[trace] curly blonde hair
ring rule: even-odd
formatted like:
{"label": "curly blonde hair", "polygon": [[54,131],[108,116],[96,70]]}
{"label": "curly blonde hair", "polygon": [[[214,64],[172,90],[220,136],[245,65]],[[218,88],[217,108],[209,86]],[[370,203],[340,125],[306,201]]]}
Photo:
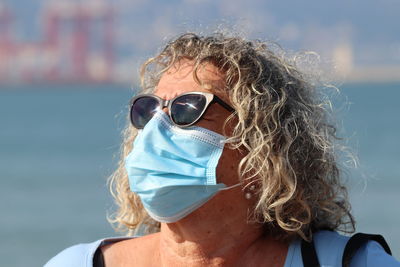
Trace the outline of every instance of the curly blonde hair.
{"label": "curly blonde hair", "polygon": [[[306,75],[298,70],[295,61],[287,59],[282,53],[277,52],[277,47],[263,41],[248,41],[243,38],[228,36],[222,33],[218,33],[203,37],[189,32],[180,36],[168,43],[158,55],[146,61],[141,68],[142,89],[147,92],[153,90],[163,73],[182,59],[189,59],[195,63],[194,74],[198,82],[197,70],[204,62],[213,63],[224,75],[226,92],[234,109],[235,123],[233,133],[228,139],[231,147],[235,149],[246,149],[246,154],[242,159],[238,169],[241,179],[247,179],[258,184],[258,200],[254,210],[254,217],[259,222],[264,224],[269,232],[282,239],[298,236],[308,240],[312,233],[320,229],[329,229],[350,232],[354,232],[354,221],[351,215],[346,189],[342,184],[337,159],[335,127],[330,121],[328,106],[329,102],[320,95],[318,88]],[[110,188],[119,209],[112,216],[110,221],[116,224],[116,229],[133,231],[144,228],[149,232],[158,232],[160,225],[147,215],[137,195],[130,191],[124,160],[131,149],[137,131],[129,125],[124,132],[124,139],[119,167],[110,178]]]}

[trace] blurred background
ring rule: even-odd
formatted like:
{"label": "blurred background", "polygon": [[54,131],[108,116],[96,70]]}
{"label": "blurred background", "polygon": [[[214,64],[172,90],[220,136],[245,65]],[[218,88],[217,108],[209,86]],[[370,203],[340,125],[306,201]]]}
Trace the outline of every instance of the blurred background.
{"label": "blurred background", "polygon": [[400,215],[398,205],[400,198],[400,118],[400,29],[398,25],[400,2],[393,0],[317,1],[269,1],[155,0],[85,0],[40,0],[34,1],[0,0],[0,256],[3,266],[40,266],[61,250],[76,243],[93,241],[105,237],[116,236],[106,219],[106,214],[112,212],[113,205],[105,181],[115,167],[121,131],[125,124],[128,102],[138,87],[137,67],[148,57],[156,53],[163,43],[175,35],[187,30],[211,32],[221,25],[246,34],[249,38],[274,40],[288,51],[316,51],[321,57],[322,67],[342,91],[334,104],[338,107],[337,118],[342,127],[341,134],[359,158],[359,168],[348,170],[346,177],[355,216],[358,223],[357,231],[383,234],[391,246],[394,255],[400,259]]}

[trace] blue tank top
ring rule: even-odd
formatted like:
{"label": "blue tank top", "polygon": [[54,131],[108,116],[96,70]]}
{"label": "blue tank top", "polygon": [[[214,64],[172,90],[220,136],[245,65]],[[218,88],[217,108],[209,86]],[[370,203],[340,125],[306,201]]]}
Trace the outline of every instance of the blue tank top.
{"label": "blue tank top", "polygon": [[[51,259],[44,267],[93,267],[93,257],[97,249],[102,246],[128,239],[134,237],[125,237],[123,238],[110,238],[98,240],[92,243],[80,244],[70,247],[64,250]],[[332,231],[320,231],[314,234],[314,242],[319,261],[322,267],[337,267],[341,266],[342,255],[346,244],[349,238]],[[351,261],[351,267],[366,267],[373,266],[400,267],[400,263],[393,257],[387,254],[376,241],[370,241],[359,249]],[[294,240],[289,246],[285,262],[284,267],[303,267],[301,252],[301,240]]]}

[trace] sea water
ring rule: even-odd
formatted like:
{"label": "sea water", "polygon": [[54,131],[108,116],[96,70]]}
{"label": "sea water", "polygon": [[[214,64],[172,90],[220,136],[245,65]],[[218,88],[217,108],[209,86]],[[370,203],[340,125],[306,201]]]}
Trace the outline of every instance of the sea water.
{"label": "sea water", "polygon": [[[128,86],[54,86],[0,87],[0,252],[1,266],[40,266],[61,250],[76,243],[89,242],[105,237],[117,236],[106,220],[106,214],[113,211],[113,203],[107,188],[106,179],[116,166],[121,131],[126,123],[128,103],[134,92]],[[398,191],[400,187],[400,83],[362,84],[343,85],[340,99],[335,105],[339,106],[338,120],[345,130],[338,131],[359,157],[359,169],[347,171],[350,196],[359,231],[383,234],[391,246],[395,256],[400,259],[400,208],[400,195]]]}

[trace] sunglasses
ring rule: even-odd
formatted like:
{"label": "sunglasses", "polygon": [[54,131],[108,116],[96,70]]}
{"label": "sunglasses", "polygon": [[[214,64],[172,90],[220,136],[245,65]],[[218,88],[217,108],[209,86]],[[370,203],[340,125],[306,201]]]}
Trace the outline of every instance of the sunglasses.
{"label": "sunglasses", "polygon": [[217,96],[211,93],[199,92],[189,92],[178,96],[170,100],[165,100],[153,94],[144,94],[136,96],[131,100],[130,115],[130,119],[133,126],[138,129],[143,129],[145,126],[151,119],[158,110],[161,110],[166,107],[168,108],[168,114],[172,122],[179,127],[187,127],[192,125],[202,118],[208,107],[213,103],[217,103],[230,112],[234,112],[233,108]]}

